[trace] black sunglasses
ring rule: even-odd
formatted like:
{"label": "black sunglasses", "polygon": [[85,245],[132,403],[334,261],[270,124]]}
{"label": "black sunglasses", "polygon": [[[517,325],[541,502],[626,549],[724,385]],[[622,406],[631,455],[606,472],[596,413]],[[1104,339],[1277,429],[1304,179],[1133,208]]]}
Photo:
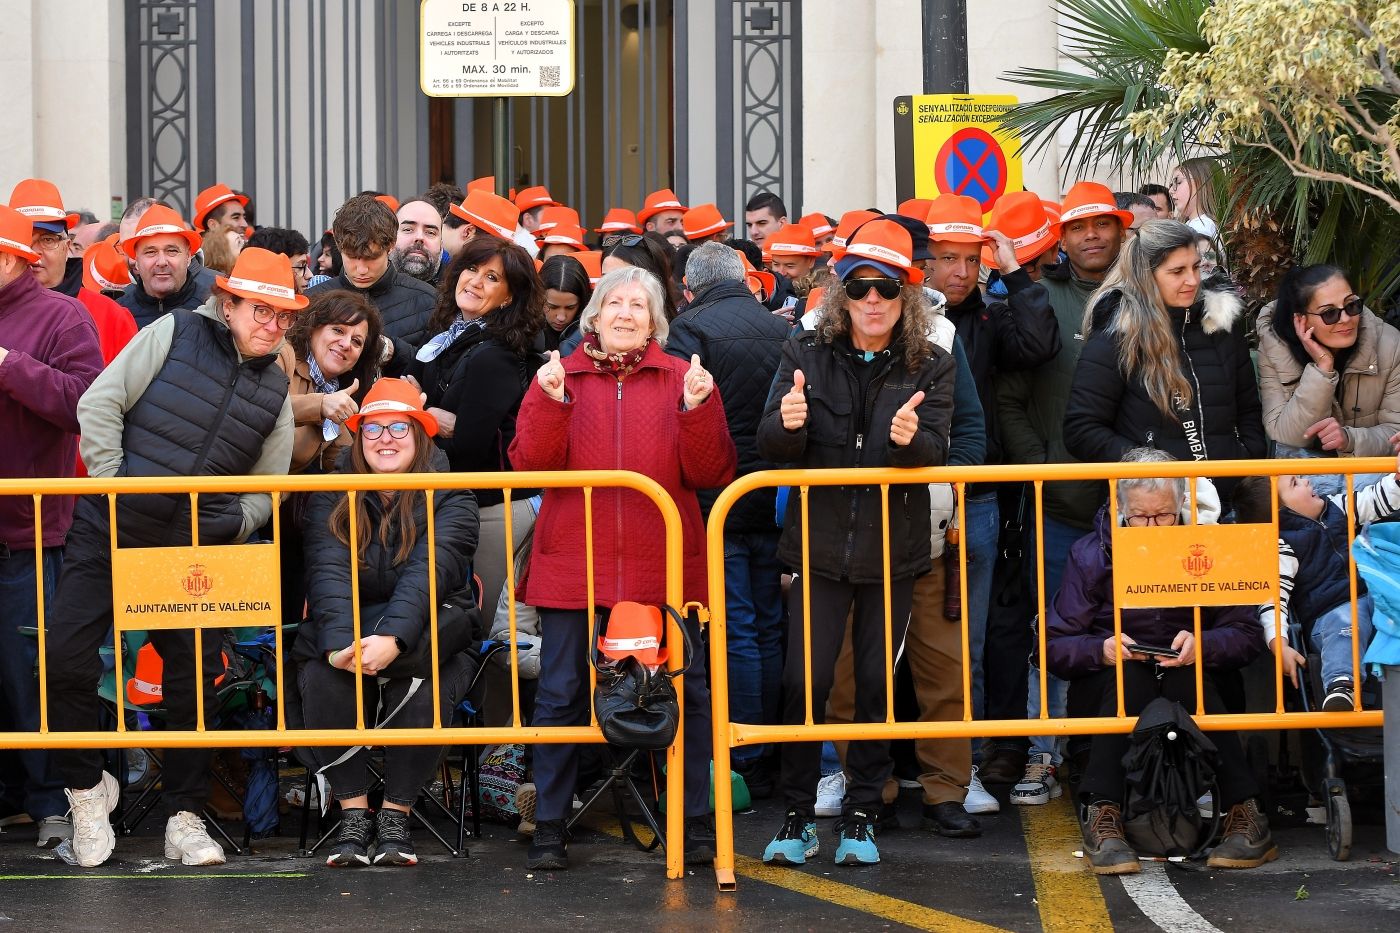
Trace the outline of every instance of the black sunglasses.
{"label": "black sunglasses", "polygon": [[605,250],[609,250],[618,246],[629,247],[635,247],[642,243],[645,238],[643,235],[635,234],[613,234],[603,238],[601,247]]}
{"label": "black sunglasses", "polygon": [[900,295],[903,287],[902,283],[899,279],[886,277],[868,277],[846,279],[843,284],[845,293],[850,300],[857,301],[864,300],[872,288],[876,290],[880,297],[886,300],[891,300]]}
{"label": "black sunglasses", "polygon": [[1328,306],[1316,312],[1303,312],[1306,314],[1319,317],[1328,326],[1338,323],[1344,313],[1348,317],[1357,317],[1362,313],[1364,305],[1363,299],[1354,295],[1346,299],[1341,308]]}

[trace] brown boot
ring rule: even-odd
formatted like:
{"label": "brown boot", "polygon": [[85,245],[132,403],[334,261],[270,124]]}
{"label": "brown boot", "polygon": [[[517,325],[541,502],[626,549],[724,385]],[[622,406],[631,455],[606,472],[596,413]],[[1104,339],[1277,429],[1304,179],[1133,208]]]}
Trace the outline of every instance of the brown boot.
{"label": "brown boot", "polygon": [[1222,841],[1212,851],[1207,863],[1208,867],[1241,869],[1254,868],[1277,858],[1278,850],[1272,839],[1266,816],[1259,808],[1257,801],[1252,798],[1231,807],[1225,819]]}
{"label": "brown boot", "polygon": [[1139,860],[1124,838],[1120,805],[1105,801],[1100,801],[1088,806],[1084,819],[1083,832],[1086,848],[1085,852],[1095,873],[1103,875],[1137,874],[1140,870]]}

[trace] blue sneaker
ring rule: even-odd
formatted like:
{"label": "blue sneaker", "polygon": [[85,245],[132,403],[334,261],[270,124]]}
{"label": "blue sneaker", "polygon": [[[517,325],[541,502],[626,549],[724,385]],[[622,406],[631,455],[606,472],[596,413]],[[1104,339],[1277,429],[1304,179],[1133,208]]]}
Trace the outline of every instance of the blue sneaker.
{"label": "blue sneaker", "polygon": [[874,840],[875,834],[875,823],[865,812],[856,810],[841,820],[837,828],[840,841],[835,857],[836,865],[872,865],[880,862],[879,852]]}
{"label": "blue sneaker", "polygon": [[814,819],[803,815],[794,810],[789,810],[782,828],[765,849],[762,860],[766,864],[804,865],[806,860],[816,855],[819,849],[819,842],[816,832],[816,824]]}

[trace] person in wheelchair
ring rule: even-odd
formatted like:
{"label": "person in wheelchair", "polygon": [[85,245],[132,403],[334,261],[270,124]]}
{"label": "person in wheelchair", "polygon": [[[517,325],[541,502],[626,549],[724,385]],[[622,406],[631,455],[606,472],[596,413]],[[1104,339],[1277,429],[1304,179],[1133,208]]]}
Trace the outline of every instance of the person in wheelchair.
{"label": "person in wheelchair", "polygon": [[[1305,655],[1288,643],[1289,618],[1300,623],[1309,642],[1319,651],[1321,682],[1326,693],[1320,708],[1328,712],[1353,710],[1355,701],[1350,578],[1347,556],[1349,545],[1346,492],[1320,496],[1307,476],[1283,475],[1278,477],[1280,608],[1283,624],[1279,624],[1272,601],[1259,607],[1265,643],[1271,648],[1278,632],[1284,633],[1283,666],[1296,688],[1299,684],[1298,667],[1307,665]],[[1397,471],[1356,492],[1355,525],[1383,519],[1400,510],[1400,460],[1397,456]],[[1240,522],[1265,523],[1272,521],[1270,480],[1266,475],[1242,478],[1236,494],[1235,509]],[[1356,614],[1357,657],[1364,656],[1373,633],[1372,604],[1365,580],[1358,576]]]}
{"label": "person in wheelchair", "polygon": [[[356,663],[364,679],[365,719],[376,728],[431,728],[434,686],[442,704],[444,725],[471,683],[477,661],[465,651],[475,636],[473,619],[478,617],[471,588],[470,565],[478,540],[478,508],[470,489],[437,490],[433,500],[434,540],[428,541],[426,493],[419,490],[364,492],[355,497],[356,541],[350,541],[350,500],[347,492],[317,492],[308,503],[303,528],[307,574],[308,617],[299,629],[293,653],[307,729],[354,728]],[[441,759],[443,746],[391,746],[386,747],[382,808],[371,814],[369,796],[373,785],[368,748],[312,748],[308,752],[343,811],[328,866],[413,865],[418,862],[409,831],[410,810]],[[400,379],[380,379],[345,425],[358,436],[339,464],[339,472],[388,474],[446,471],[446,457],[431,441],[438,427],[416,387]],[[435,547],[438,607],[439,670],[431,671],[429,580],[429,545]],[[355,654],[350,560],[357,554],[360,627],[359,659]]]}

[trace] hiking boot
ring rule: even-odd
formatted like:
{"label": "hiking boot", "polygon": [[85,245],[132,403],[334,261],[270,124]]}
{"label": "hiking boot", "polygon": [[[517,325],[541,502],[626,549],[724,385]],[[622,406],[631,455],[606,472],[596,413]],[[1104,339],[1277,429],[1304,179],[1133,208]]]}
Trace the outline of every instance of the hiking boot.
{"label": "hiking boot", "polygon": [[819,850],[819,841],[817,836],[815,820],[793,809],[788,811],[782,828],[764,850],[762,861],[769,864],[803,865],[807,859],[815,856]]}
{"label": "hiking boot", "polygon": [[567,834],[564,820],[546,820],[537,823],[532,841],[527,852],[526,867],[531,870],[559,871],[568,869],[567,844]]}
{"label": "hiking boot", "polygon": [[204,821],[200,815],[189,811],[180,811],[168,818],[165,835],[165,859],[178,860],[185,866],[206,866],[224,864],[226,860],[222,847],[209,836]]}
{"label": "hiking boot", "polygon": [[410,814],[383,806],[376,814],[376,832],[375,853],[372,860],[375,865],[387,865],[410,866],[418,864],[418,859],[412,843],[410,832]]}
{"label": "hiking boot", "polygon": [[986,790],[980,778],[978,766],[972,766],[971,777],[967,790],[964,802],[964,809],[971,814],[986,814],[999,812],[1000,805],[997,799]]}
{"label": "hiking boot", "polygon": [[713,862],[716,856],[716,836],[712,818],[707,815],[684,818],[684,855],[685,865],[705,865]]}
{"label": "hiking boot", "polygon": [[1327,692],[1320,709],[1325,712],[1349,712],[1355,710],[1355,696],[1351,678],[1339,678],[1328,685]]}
{"label": "hiking boot", "polygon": [[1027,752],[1014,746],[996,745],[989,747],[979,768],[979,776],[984,783],[998,786],[1014,784],[1020,779],[1027,762]]}
{"label": "hiking boot", "polygon": [[1140,872],[1141,868],[1139,860],[1124,838],[1120,805],[1105,801],[1101,801],[1088,806],[1084,819],[1083,832],[1086,847],[1085,852],[1095,873],[1103,875],[1131,874]]}
{"label": "hiking boot", "polygon": [[971,838],[980,836],[982,831],[979,821],[965,810],[962,804],[955,801],[947,801],[936,804],[924,804],[923,809],[922,824],[923,828],[933,830],[940,835],[951,838]]}
{"label": "hiking boot", "polygon": [[94,867],[102,864],[111,856],[116,840],[110,822],[110,814],[116,807],[120,794],[120,789],[115,777],[104,771],[98,784],[91,789],[79,790],[66,789],[65,793],[70,803],[69,815],[72,825],[71,849],[76,863],[82,867]]}
{"label": "hiking boot", "polygon": [[836,865],[872,865],[880,862],[879,852],[875,842],[875,827],[873,821],[864,811],[854,810],[838,823],[836,828],[840,841],[835,857]]}
{"label": "hiking boot", "polygon": [[1013,805],[1042,805],[1062,795],[1063,789],[1057,781],[1057,767],[1052,764],[1052,756],[1046,752],[1029,757],[1024,774],[1011,790],[1010,800]]}
{"label": "hiking boot", "polygon": [[821,777],[817,786],[817,793],[814,811],[815,817],[837,817],[841,816],[846,786],[846,780],[844,772],[839,771],[832,774]]}
{"label": "hiking boot", "polygon": [[67,816],[56,815],[43,818],[39,821],[36,846],[40,848],[49,848],[72,838],[72,824]]}
{"label": "hiking boot", "polygon": [[343,808],[338,832],[333,849],[326,859],[326,865],[334,867],[358,867],[370,864],[369,850],[375,836],[376,823],[368,809],[362,808]]}
{"label": "hiking boot", "polygon": [[1278,851],[1270,832],[1266,816],[1259,808],[1257,801],[1252,798],[1230,808],[1226,816],[1222,833],[1222,841],[1212,851],[1207,863],[1208,867],[1244,869],[1257,867],[1276,858]]}
{"label": "hiking boot", "polygon": [[513,798],[516,809],[520,819],[517,828],[517,833],[524,835],[532,835],[537,827],[534,820],[537,797],[536,787],[533,783],[527,782],[521,784],[516,787]]}

